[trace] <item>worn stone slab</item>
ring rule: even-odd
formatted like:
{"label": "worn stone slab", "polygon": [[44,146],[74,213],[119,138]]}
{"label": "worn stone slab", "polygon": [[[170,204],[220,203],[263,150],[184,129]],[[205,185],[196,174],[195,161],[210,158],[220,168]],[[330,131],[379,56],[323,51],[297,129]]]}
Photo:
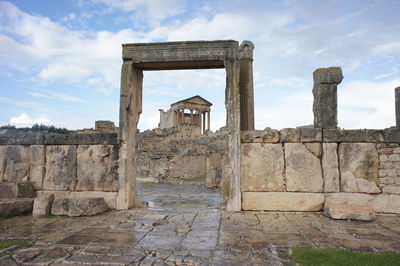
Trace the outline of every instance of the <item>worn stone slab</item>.
{"label": "worn stone slab", "polygon": [[0,134],[0,145],[40,145],[44,144],[44,133],[42,132],[22,132],[17,129],[13,130],[8,130]]}
{"label": "worn stone slab", "polygon": [[302,143],[309,142],[322,142],[322,129],[318,128],[314,128],[305,127],[301,128],[300,127],[300,131],[301,141]]}
{"label": "worn stone slab", "polygon": [[266,129],[262,130],[250,130],[242,131],[240,132],[241,136],[241,142],[244,143],[278,143],[280,139],[279,135],[279,131],[270,129]]}
{"label": "worn stone slab", "polygon": [[118,145],[118,133],[103,133],[81,134],[64,134],[50,133],[46,133],[44,137],[44,144],[49,145],[101,145],[99,144],[108,145]]}
{"label": "worn stone slab", "polygon": [[20,145],[8,145],[6,146],[0,146],[0,181],[5,181],[17,183],[23,181],[29,181],[29,147]]}
{"label": "worn stone slab", "polygon": [[15,199],[17,195],[17,188],[15,183],[7,182],[0,182],[0,199]]}
{"label": "worn stone slab", "polygon": [[347,142],[351,143],[356,142],[367,142],[366,131],[365,129],[355,130],[349,130],[329,129],[323,129],[323,142]]}
{"label": "worn stone slab", "polygon": [[81,216],[90,216],[102,213],[108,210],[108,207],[103,198],[72,198],[70,199],[54,199],[51,210],[51,214],[56,215]]}
{"label": "worn stone slab", "polygon": [[32,145],[29,147],[30,169],[30,181],[33,185],[36,190],[39,190],[43,188],[43,181],[45,173],[46,161],[46,149],[45,145]]}
{"label": "worn stone slab", "polygon": [[400,195],[392,194],[377,194],[355,193],[326,193],[326,203],[329,207],[330,204],[340,204],[352,206],[354,205],[357,206],[362,205],[360,206],[370,207],[377,213],[393,213],[400,214]]}
{"label": "worn stone slab", "polygon": [[242,195],[243,202],[242,203],[242,210],[269,211],[321,211],[324,203],[324,193],[302,193],[280,192],[243,192]]}
{"label": "worn stone slab", "polygon": [[384,132],[384,142],[400,143],[400,130],[394,129],[385,129]]}
{"label": "worn stone slab", "polygon": [[339,146],[339,158],[341,181],[341,191],[346,192],[380,193],[381,191],[377,185],[378,183],[378,175],[379,159],[377,149],[373,143],[341,143]]}
{"label": "worn stone slab", "polygon": [[337,148],[338,147],[337,143],[322,143],[322,169],[324,184],[324,192],[339,192],[340,190],[339,166]]}
{"label": "worn stone slab", "polygon": [[325,84],[340,84],[343,79],[343,75],[342,71],[340,67],[330,67],[328,68],[319,68],[314,71],[313,74],[314,85]]}
{"label": "worn stone slab", "polygon": [[313,103],[314,123],[314,127],[319,128],[337,128],[338,121],[337,120],[337,84],[320,84],[318,85],[314,85],[312,92],[314,98]]}
{"label": "worn stone slab", "polygon": [[32,213],[33,217],[36,217],[46,215],[51,213],[51,210],[54,199],[54,194],[47,194],[43,195],[43,194],[34,199],[33,209]]}
{"label": "worn stone slab", "polygon": [[43,189],[48,190],[74,190],[76,183],[76,171],[77,167],[76,150],[76,145],[50,145],[46,147],[46,171],[43,184]]}
{"label": "worn stone slab", "polygon": [[284,191],[284,157],[282,144],[274,144],[254,143],[252,144],[242,144],[241,157],[241,187],[242,191]]}
{"label": "worn stone slab", "polygon": [[118,146],[114,145],[79,145],[77,151],[77,184],[75,190],[80,191],[118,191]]}
{"label": "worn stone slab", "polygon": [[367,142],[376,143],[380,143],[385,142],[385,130],[378,130],[366,129],[366,140]]}
{"label": "worn stone slab", "polygon": [[33,205],[33,199],[12,199],[6,200],[2,199],[4,200],[0,200],[0,216],[16,216],[28,213],[32,211]]}
{"label": "worn stone slab", "polygon": [[286,180],[287,191],[296,192],[323,192],[323,182],[321,164],[321,158],[322,152],[320,143],[285,143],[284,147],[285,149]]}
{"label": "worn stone slab", "polygon": [[335,204],[330,201],[329,200],[329,204],[325,204],[324,209],[324,211],[325,215],[333,219],[346,220],[369,221],[371,221],[375,219],[375,212],[371,207],[367,206],[357,205],[353,205]]}
{"label": "worn stone slab", "polygon": [[400,194],[400,184],[396,186],[386,186],[382,187],[382,193],[389,194]]}
{"label": "worn stone slab", "polygon": [[300,130],[295,128],[285,128],[279,131],[280,135],[280,142],[285,143],[298,143],[301,141]]}

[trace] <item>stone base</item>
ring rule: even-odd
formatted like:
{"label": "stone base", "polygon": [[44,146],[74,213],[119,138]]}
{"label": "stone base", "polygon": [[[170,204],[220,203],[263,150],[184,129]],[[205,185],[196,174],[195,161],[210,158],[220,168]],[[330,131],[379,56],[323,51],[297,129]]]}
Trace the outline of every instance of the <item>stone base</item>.
{"label": "stone base", "polygon": [[52,206],[51,213],[54,215],[83,216],[90,216],[105,212],[108,208],[103,198],[77,198],[73,199],[55,199]]}
{"label": "stone base", "polygon": [[357,205],[350,206],[352,205],[332,204],[328,205],[326,204],[324,208],[324,211],[325,215],[329,217],[334,219],[345,220],[351,220],[370,221],[374,220],[375,216],[375,213],[373,209],[369,207]]}
{"label": "stone base", "polygon": [[11,199],[7,200],[0,200],[0,216],[16,216],[21,215],[32,212],[33,206],[33,199]]}
{"label": "stone base", "polygon": [[45,194],[47,195],[43,195],[40,197],[35,198],[33,208],[32,214],[33,216],[34,217],[46,215],[51,213],[51,209],[54,199],[54,195],[52,194]]}
{"label": "stone base", "polygon": [[306,193],[284,192],[242,192],[242,210],[273,211],[321,211],[324,203],[324,193]]}

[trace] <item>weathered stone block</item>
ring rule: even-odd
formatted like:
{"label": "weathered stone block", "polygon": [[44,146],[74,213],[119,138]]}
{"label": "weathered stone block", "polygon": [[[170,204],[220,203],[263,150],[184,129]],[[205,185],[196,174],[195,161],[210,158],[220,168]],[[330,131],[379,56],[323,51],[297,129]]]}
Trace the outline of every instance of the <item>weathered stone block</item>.
{"label": "weathered stone block", "polygon": [[180,155],[173,158],[170,165],[169,170],[169,177],[173,179],[193,180],[194,179],[204,178],[205,176],[206,163],[206,159],[205,155]]}
{"label": "weathered stone block", "polygon": [[384,142],[384,130],[376,130],[366,129],[366,141],[368,142],[375,143]]}
{"label": "weathered stone block", "polygon": [[384,142],[386,142],[391,143],[389,142],[395,143],[399,143],[400,141],[400,130],[394,129],[385,129],[384,132]]}
{"label": "weathered stone block", "polygon": [[102,191],[118,191],[118,146],[114,145],[79,145],[77,151],[77,184],[75,190]]}
{"label": "weathered stone block", "polygon": [[42,132],[22,132],[17,129],[13,129],[15,130],[8,130],[0,135],[0,145],[39,145],[44,144],[44,133]]}
{"label": "weathered stone block", "polygon": [[101,145],[99,144],[106,145],[115,145],[119,144],[118,139],[118,133],[104,133],[82,134],[64,134],[50,133],[46,133],[44,137],[45,141],[43,142],[47,145]]}
{"label": "weathered stone block", "polygon": [[89,216],[98,214],[104,212],[108,210],[107,204],[105,202],[103,198],[75,198],[73,199],[54,199],[51,211],[53,215],[57,215],[80,216]]}
{"label": "weathered stone block", "polygon": [[302,143],[307,142],[322,142],[322,129],[318,128],[308,128],[304,127],[306,128],[300,128],[301,140]]}
{"label": "weathered stone block", "polygon": [[385,186],[382,188],[382,192],[386,194],[400,194],[400,186]]}
{"label": "weathered stone block", "polygon": [[43,181],[45,173],[46,161],[46,147],[43,145],[31,145],[29,149],[30,167],[30,180],[32,183],[35,189],[39,190],[43,188]]}
{"label": "weathered stone block", "polygon": [[17,198],[34,198],[36,195],[33,185],[31,182],[19,182],[21,183],[17,183]]}
{"label": "weathered stone block", "polygon": [[322,151],[321,150],[321,143],[307,143],[303,144],[299,143],[285,143],[286,181],[287,191],[298,192],[323,192],[323,182],[321,164],[320,160]]}
{"label": "weathered stone block", "polygon": [[393,213],[400,214],[400,195],[394,194],[376,194],[354,193],[326,193],[326,203],[328,206],[332,204],[339,204],[351,206],[360,206],[370,207],[377,213]]}
{"label": "weathered stone block", "polygon": [[339,166],[338,160],[337,147],[337,143],[323,143],[322,146],[323,151],[322,154],[322,168],[324,184],[324,192],[339,192],[340,190]]}
{"label": "weathered stone block", "polygon": [[337,120],[337,84],[320,84],[318,85],[314,85],[312,92],[314,97],[313,103],[314,123],[314,127],[319,128],[336,128],[338,123]]}
{"label": "weathered stone block", "polygon": [[32,211],[33,205],[33,199],[11,199],[9,200],[4,200],[0,201],[0,216],[16,216],[26,214]]}
{"label": "weathered stone block", "polygon": [[324,193],[301,193],[279,192],[242,192],[242,210],[254,210],[259,211],[263,210],[268,211],[321,211],[324,203]]}
{"label": "weathered stone block", "polygon": [[348,192],[380,193],[381,192],[378,186],[378,174],[379,160],[377,150],[374,144],[370,143],[341,143],[339,146],[339,158],[341,181],[341,191]]}
{"label": "weathered stone block", "polygon": [[278,143],[280,140],[279,130],[275,130],[267,128],[262,131],[262,138],[264,143]]}
{"label": "weathered stone block", "polygon": [[259,143],[263,142],[262,137],[262,131],[260,130],[245,130],[240,132],[241,138],[241,142],[244,143]]}
{"label": "weathered stone block", "polygon": [[328,68],[319,68],[314,71],[313,74],[314,85],[325,84],[340,84],[343,79],[343,76],[342,71],[340,67],[330,67]]}
{"label": "weathered stone block", "polygon": [[256,143],[254,144],[242,144],[241,159],[241,187],[242,191],[284,191],[284,160],[282,144],[261,144]]}
{"label": "weathered stone block", "polygon": [[58,145],[56,146],[50,145],[46,147],[46,171],[44,180],[43,185],[43,189],[48,190],[74,190],[76,182],[77,157],[76,152],[76,146],[72,145]]}
{"label": "weathered stone block", "polygon": [[46,215],[51,213],[51,210],[54,199],[54,195],[52,194],[42,194],[42,195],[35,198],[34,201],[32,214],[34,218],[35,217]]}
{"label": "weathered stone block", "polygon": [[350,143],[357,142],[366,142],[366,131],[365,129],[355,130],[348,130],[328,129],[324,129],[323,132],[323,141],[326,142],[346,142]]}
{"label": "weathered stone block", "polygon": [[329,201],[329,204],[325,204],[324,209],[324,211],[325,215],[333,219],[348,220],[370,221],[374,220],[375,216],[375,212],[371,207],[358,205],[350,205],[338,204],[334,204]]}
{"label": "weathered stone block", "polygon": [[29,177],[29,147],[20,145],[10,145],[8,146],[0,146],[0,180],[17,183],[24,181],[28,181]]}
{"label": "weathered stone block", "polygon": [[0,199],[12,199],[16,198],[17,192],[16,184],[15,183],[7,182],[0,182]]}
{"label": "weathered stone block", "polygon": [[280,131],[280,141],[283,143],[292,143],[290,142],[296,143],[300,142],[301,138],[300,135],[300,131],[299,129],[291,128],[285,128],[281,130]]}

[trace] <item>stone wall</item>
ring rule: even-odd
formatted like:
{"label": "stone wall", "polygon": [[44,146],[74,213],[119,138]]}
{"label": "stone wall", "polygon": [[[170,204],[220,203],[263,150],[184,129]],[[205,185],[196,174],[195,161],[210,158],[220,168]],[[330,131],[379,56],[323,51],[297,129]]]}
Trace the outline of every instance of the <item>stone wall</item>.
{"label": "stone wall", "polygon": [[221,179],[223,166],[223,158],[227,151],[227,132],[222,131],[215,133],[209,132],[205,135],[199,131],[199,127],[188,125],[181,125],[173,128],[148,130],[138,134],[138,152],[137,156],[138,174],[139,178],[161,182],[189,181],[204,184],[211,187],[218,186]]}
{"label": "stone wall", "polygon": [[351,213],[364,211],[376,213],[400,213],[400,131],[394,129],[376,130],[353,130],[321,129],[309,127],[292,129],[284,129],[280,131],[270,129],[241,132],[241,185],[243,210],[290,211],[319,211],[323,210],[334,213],[347,211],[351,206]]}
{"label": "stone wall", "polygon": [[[94,134],[64,134],[25,132],[17,130],[5,130],[0,132],[0,199],[31,198],[52,194],[56,198],[104,198],[109,208],[116,208],[116,199],[118,192],[118,167],[119,149],[117,134],[98,133]],[[28,187],[32,188],[33,194],[29,192]]]}

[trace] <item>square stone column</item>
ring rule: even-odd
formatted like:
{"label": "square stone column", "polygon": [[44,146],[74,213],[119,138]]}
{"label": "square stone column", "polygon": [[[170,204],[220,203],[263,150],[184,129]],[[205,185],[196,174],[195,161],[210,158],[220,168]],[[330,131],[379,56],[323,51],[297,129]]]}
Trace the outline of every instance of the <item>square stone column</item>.
{"label": "square stone column", "polygon": [[314,99],[313,103],[314,123],[314,127],[319,128],[337,128],[338,123],[337,118],[337,85],[340,84],[343,78],[342,71],[340,67],[332,67],[328,68],[322,68],[316,69],[313,73],[314,84],[313,89],[313,93]]}
{"label": "square stone column", "polygon": [[400,87],[396,87],[398,88],[395,88],[395,104],[396,126],[397,129],[400,130]]}

